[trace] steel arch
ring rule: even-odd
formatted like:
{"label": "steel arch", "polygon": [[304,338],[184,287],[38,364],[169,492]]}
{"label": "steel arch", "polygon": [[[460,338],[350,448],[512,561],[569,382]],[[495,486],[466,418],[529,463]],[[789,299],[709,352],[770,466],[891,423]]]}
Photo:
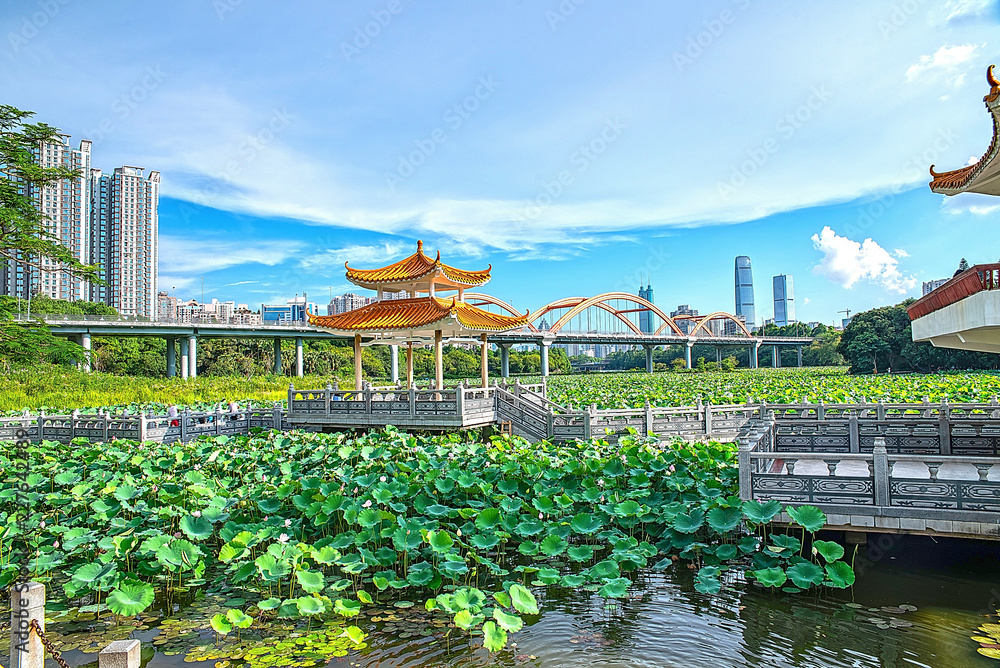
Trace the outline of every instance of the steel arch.
{"label": "steel arch", "polygon": [[698,323],[689,336],[694,337],[699,330],[705,329],[709,321],[718,318],[723,318],[733,321],[746,336],[752,337],[751,333],[747,328],[744,322],[735,316],[726,312],[714,312],[706,316],[699,318]]}
{"label": "steel arch", "polygon": [[[497,306],[505,310],[509,315],[521,317],[526,315],[519,312],[512,306],[508,303],[496,297],[482,293],[474,293],[466,292],[464,295],[464,300],[473,304],[473,306],[479,306],[483,304],[488,304]],[[473,303],[473,301],[479,303]]]}
{"label": "steel arch", "polygon": [[629,293],[613,292],[598,295],[590,298],[572,297],[555,301],[529,314],[529,321],[533,323],[539,318],[554,310],[564,308],[571,308],[568,312],[560,317],[550,328],[551,332],[558,333],[568,322],[591,306],[600,308],[612,314],[637,334],[643,334],[631,320],[606,302],[617,299],[636,304],[657,315],[664,323],[654,333],[658,334],[668,327],[676,334],[684,335],[673,319],[648,300]]}

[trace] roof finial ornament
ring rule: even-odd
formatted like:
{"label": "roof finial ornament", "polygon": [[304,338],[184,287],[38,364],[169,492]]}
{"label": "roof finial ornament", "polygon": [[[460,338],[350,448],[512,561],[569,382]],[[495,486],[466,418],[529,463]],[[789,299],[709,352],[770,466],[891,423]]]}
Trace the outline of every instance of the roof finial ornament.
{"label": "roof finial ornament", "polygon": [[987,70],[987,80],[988,84],[992,87],[1000,87],[1000,81],[998,81],[994,74],[994,66],[992,63]]}
{"label": "roof finial ornament", "polygon": [[417,252],[422,254],[423,250],[423,244],[422,240],[418,240],[417,245]]}
{"label": "roof finial ornament", "polygon": [[937,178],[943,174],[935,171],[935,165],[932,164],[929,169],[931,177],[936,179]]}

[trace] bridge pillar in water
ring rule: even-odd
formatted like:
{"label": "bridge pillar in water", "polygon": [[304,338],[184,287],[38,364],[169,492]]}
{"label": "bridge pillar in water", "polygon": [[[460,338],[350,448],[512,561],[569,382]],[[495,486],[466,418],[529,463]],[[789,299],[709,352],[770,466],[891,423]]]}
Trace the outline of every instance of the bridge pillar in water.
{"label": "bridge pillar in water", "polygon": [[273,342],[273,361],[272,372],[276,375],[282,375],[281,345],[281,339],[277,336]]}
{"label": "bridge pillar in water", "polygon": [[780,354],[779,347],[774,344],[772,352],[772,368],[779,368],[781,364],[780,363]]}
{"label": "bridge pillar in water", "polygon": [[652,373],[654,368],[653,359],[653,353],[654,347],[649,345],[644,345],[645,355],[646,373]]}
{"label": "bridge pillar in water", "polygon": [[302,337],[296,337],[295,341],[296,351],[296,376],[301,378],[304,374],[303,373],[304,362],[303,357],[303,341]]}
{"label": "bridge pillar in water", "polygon": [[392,344],[390,347],[391,377],[391,383],[394,384],[398,383],[399,379],[399,362],[398,345]]}
{"label": "bridge pillar in water", "polygon": [[168,377],[176,377],[176,341],[174,337],[166,337],[166,371]]}
{"label": "bridge pillar in water", "polygon": [[90,372],[92,367],[91,362],[91,352],[92,348],[91,341],[91,336],[89,332],[84,332],[81,336],[81,345],[84,349],[84,359],[82,363],[82,368],[84,372]]}
{"label": "bridge pillar in water", "polygon": [[182,379],[187,379],[189,371],[189,346],[187,338],[180,338],[181,375]]}
{"label": "bridge pillar in water", "polygon": [[511,344],[499,344],[501,360],[501,376],[505,378],[509,377],[509,368],[510,350]]}
{"label": "bridge pillar in water", "polygon": [[544,341],[539,342],[540,360],[540,369],[542,377],[546,377],[549,375],[548,354],[549,343]]}
{"label": "bridge pillar in water", "polygon": [[759,349],[761,345],[761,341],[756,341],[753,346],[750,347],[750,361],[749,359],[750,368],[754,369],[759,368]]}
{"label": "bridge pillar in water", "polygon": [[800,344],[797,348],[797,366],[802,368],[803,362],[803,354],[802,347]]}
{"label": "bridge pillar in water", "polygon": [[188,377],[192,379],[197,378],[197,338],[194,334],[188,337],[189,359],[188,357],[189,364]]}
{"label": "bridge pillar in water", "polygon": [[685,364],[687,369],[692,369],[692,349],[695,341],[687,341],[685,348]]}

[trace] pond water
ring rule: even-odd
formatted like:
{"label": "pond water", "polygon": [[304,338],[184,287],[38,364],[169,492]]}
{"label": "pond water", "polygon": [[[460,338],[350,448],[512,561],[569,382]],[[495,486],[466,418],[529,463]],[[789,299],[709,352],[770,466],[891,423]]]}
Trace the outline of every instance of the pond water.
{"label": "pond water", "polygon": [[[453,630],[449,640],[444,638],[445,626],[430,626],[431,615],[418,606],[408,609],[370,609],[357,623],[370,634],[367,648],[330,661],[329,667],[533,666],[552,668],[569,666],[722,668],[726,667],[811,668],[908,667],[961,668],[998,666],[997,662],[977,654],[970,638],[982,622],[996,621],[996,610],[1000,605],[1000,543],[870,534],[868,546],[860,548],[855,565],[860,577],[852,589],[821,594],[769,592],[734,576],[718,595],[699,594],[693,587],[693,572],[681,564],[663,573],[642,572],[626,599],[610,607],[593,592],[552,588],[537,593],[542,614],[510,639],[517,644],[491,657],[481,646],[481,640]],[[184,662],[184,653],[168,656],[148,643],[161,632],[154,628],[132,634],[144,642],[144,667],[215,666],[215,661]],[[97,666],[96,655],[70,650],[63,653],[71,666]]]}

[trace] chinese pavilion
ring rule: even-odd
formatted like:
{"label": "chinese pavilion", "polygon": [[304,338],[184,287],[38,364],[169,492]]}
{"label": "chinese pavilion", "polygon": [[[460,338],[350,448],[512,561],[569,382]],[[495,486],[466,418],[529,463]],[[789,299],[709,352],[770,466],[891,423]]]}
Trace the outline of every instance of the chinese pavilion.
{"label": "chinese pavilion", "polygon": [[[478,339],[481,345],[482,383],[484,387],[488,384],[487,357],[487,334],[520,328],[528,324],[527,316],[510,316],[489,312],[465,302],[465,290],[485,285],[490,280],[491,264],[486,270],[470,271],[458,269],[442,263],[439,251],[433,259],[424,254],[422,241],[418,241],[416,253],[391,265],[376,269],[353,269],[345,262],[347,280],[360,287],[377,291],[377,300],[363,307],[336,315],[320,316],[309,314],[309,323],[346,335],[354,335],[355,390],[361,388],[362,378],[361,351],[363,335],[372,344],[407,344],[407,387],[413,388],[413,346],[433,344],[435,361],[435,388],[443,388],[442,344],[445,339]],[[405,291],[407,298],[387,298],[389,294]]]}
{"label": "chinese pavilion", "polygon": [[932,180],[929,185],[933,192],[950,196],[965,192],[993,195],[1000,195],[1000,83],[994,75],[994,66],[990,65],[987,71],[987,81],[991,88],[989,94],[984,97],[984,101],[993,121],[993,136],[991,144],[984,155],[975,163],[956,170],[939,173],[935,172],[933,164],[930,169]]}

